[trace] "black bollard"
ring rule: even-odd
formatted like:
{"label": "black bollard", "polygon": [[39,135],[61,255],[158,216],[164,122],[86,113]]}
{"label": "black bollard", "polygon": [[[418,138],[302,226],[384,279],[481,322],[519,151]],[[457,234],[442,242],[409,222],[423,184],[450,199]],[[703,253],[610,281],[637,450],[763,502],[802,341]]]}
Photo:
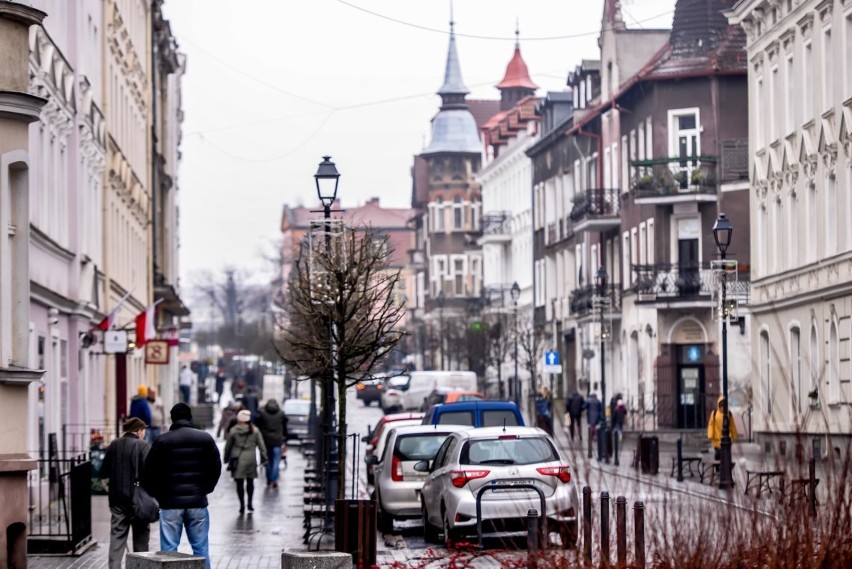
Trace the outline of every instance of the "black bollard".
{"label": "black bollard", "polygon": [[536,560],[539,547],[539,519],[538,512],[534,509],[529,509],[526,518],[527,522],[528,542],[528,549],[527,566],[529,569],[533,569],[538,565]]}
{"label": "black bollard", "polygon": [[816,517],[816,487],[815,458],[811,457],[809,461],[809,474],[808,489],[809,511],[811,517]]}
{"label": "black bollard", "polygon": [[676,449],[677,471],[677,482],[683,482],[684,480],[682,468],[682,439],[679,438],[676,443]]}
{"label": "black bollard", "polygon": [[608,492],[605,491],[601,493],[601,510],[600,514],[601,518],[601,553],[602,565],[605,567],[609,565],[610,561],[610,548],[609,517],[609,506],[610,498]]}
{"label": "black bollard", "polygon": [[634,526],[635,530],[634,545],[634,564],[637,569],[645,569],[645,548],[644,515],[644,503],[637,500],[634,504]]}
{"label": "black bollard", "polygon": [[592,492],[590,487],[586,486],[582,490],[583,496],[583,524],[584,546],[584,554],[587,560],[591,562],[592,556]]}
{"label": "black bollard", "polygon": [[619,566],[624,566],[626,563],[626,503],[626,498],[623,496],[618,496],[616,500],[616,529],[617,559]]}
{"label": "black bollard", "polygon": [[597,432],[598,454],[598,461],[608,463],[607,444],[607,437],[608,433],[606,428],[599,427]]}

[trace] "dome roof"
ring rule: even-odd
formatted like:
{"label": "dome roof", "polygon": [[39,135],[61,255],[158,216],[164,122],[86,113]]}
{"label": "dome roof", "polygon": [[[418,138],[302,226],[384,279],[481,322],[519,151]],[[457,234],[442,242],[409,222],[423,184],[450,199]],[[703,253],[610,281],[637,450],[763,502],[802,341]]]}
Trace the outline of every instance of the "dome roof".
{"label": "dome roof", "polygon": [[446,152],[481,153],[482,150],[477,127],[474,117],[468,109],[446,109],[440,111],[432,121],[432,137],[429,145],[422,154],[430,154]]}

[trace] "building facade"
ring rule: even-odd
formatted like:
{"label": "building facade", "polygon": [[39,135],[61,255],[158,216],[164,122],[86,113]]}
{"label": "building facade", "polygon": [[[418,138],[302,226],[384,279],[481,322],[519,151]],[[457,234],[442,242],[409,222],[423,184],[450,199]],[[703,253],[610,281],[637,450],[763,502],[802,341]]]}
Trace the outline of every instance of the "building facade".
{"label": "building facade", "polygon": [[755,432],[771,450],[812,448],[819,454],[842,458],[852,432],[852,367],[848,347],[852,338],[852,283],[848,269],[852,246],[852,29],[852,3],[848,0],[801,0],[778,2],[742,0],[727,13],[731,22],[743,27],[747,39],[749,93],[749,153],[752,266],[752,308],[754,324],[749,332],[754,360],[752,385],[755,409]]}

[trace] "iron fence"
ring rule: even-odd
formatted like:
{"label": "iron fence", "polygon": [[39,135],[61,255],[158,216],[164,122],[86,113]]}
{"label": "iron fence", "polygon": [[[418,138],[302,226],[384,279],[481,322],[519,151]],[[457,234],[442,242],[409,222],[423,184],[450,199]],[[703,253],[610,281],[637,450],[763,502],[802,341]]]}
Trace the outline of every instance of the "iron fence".
{"label": "iron fence", "polygon": [[[680,297],[712,296],[715,291],[720,290],[720,282],[716,273],[708,263],[678,264],[665,263],[650,265],[632,265],[635,278],[631,289],[639,295],[649,295],[653,297],[675,298]],[[750,272],[739,272],[736,280],[730,279],[726,281],[726,288],[728,297],[743,302],[748,302],[750,287]]]}
{"label": "iron fence", "polygon": [[[569,302],[571,313],[581,316],[591,313],[594,307],[594,299],[599,293],[599,287],[595,285],[589,285],[574,290],[570,293]],[[612,283],[607,286],[606,295],[610,302],[608,307],[611,311],[616,313],[621,311],[621,286],[617,283]]]}
{"label": "iron fence", "polygon": [[588,189],[583,192],[576,195],[573,201],[573,208],[569,216],[570,220],[576,222],[585,218],[603,216],[617,216],[620,212],[620,190],[616,188],[599,188],[597,189]]}
{"label": "iron fence", "polygon": [[490,212],[482,216],[481,225],[482,223],[482,233],[485,235],[506,235],[510,233],[510,217],[509,212],[503,211],[498,212]]}

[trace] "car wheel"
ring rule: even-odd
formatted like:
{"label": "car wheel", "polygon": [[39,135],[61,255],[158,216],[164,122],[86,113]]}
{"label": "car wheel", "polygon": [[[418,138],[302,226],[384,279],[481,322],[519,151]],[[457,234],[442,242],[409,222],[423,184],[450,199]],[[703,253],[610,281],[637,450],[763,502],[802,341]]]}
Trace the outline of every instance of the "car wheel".
{"label": "car wheel", "polygon": [[444,545],[447,550],[453,550],[456,548],[458,540],[458,532],[450,526],[446,511],[443,511],[442,517],[443,521],[443,529]]}
{"label": "car wheel", "polygon": [[578,536],[577,522],[564,522],[559,525],[558,530],[563,549],[575,549],[577,544]]}
{"label": "car wheel", "polygon": [[425,504],[421,503],[422,520],[424,531],[424,541],[428,544],[435,544],[440,543],[440,529],[429,522],[426,509]]}

